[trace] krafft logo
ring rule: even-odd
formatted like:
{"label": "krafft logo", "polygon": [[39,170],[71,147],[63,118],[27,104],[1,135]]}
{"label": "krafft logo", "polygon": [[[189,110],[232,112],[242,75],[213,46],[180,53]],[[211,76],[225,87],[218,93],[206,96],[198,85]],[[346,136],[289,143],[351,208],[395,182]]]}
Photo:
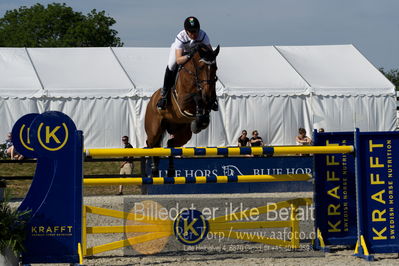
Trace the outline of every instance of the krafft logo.
{"label": "krafft logo", "polygon": [[19,138],[21,145],[25,148],[30,151],[34,151],[34,149],[30,146],[30,142],[29,133],[30,129],[26,124],[22,124],[19,133]]}
{"label": "krafft logo", "polygon": [[208,233],[209,229],[209,224],[208,222],[200,211],[191,209],[181,212],[175,220],[174,225],[174,232],[177,239],[182,243],[186,245],[196,245],[203,241],[206,237]]}
{"label": "krafft logo", "polygon": [[30,113],[32,114],[27,114],[23,116],[19,119],[17,121],[14,125],[12,129],[12,141],[15,148],[18,152],[26,157],[31,158],[36,158],[37,156],[33,143],[32,139],[31,139],[30,135],[32,131],[31,124],[34,120],[40,114]]}
{"label": "krafft logo", "polygon": [[72,236],[73,234],[73,226],[71,225],[32,225],[31,228],[30,232],[32,236],[37,237],[41,237],[41,236],[45,237],[52,236]]}
{"label": "krafft logo", "polygon": [[68,156],[69,152],[73,151],[74,147],[76,127],[72,120],[66,115],[60,112],[54,111],[49,111],[37,116],[30,125],[29,137],[30,139],[31,145],[35,150],[39,157],[40,156],[51,158],[59,158],[64,156]]}
{"label": "krafft logo", "polygon": [[37,135],[38,140],[41,146],[45,149],[51,151],[57,151],[63,148],[67,142],[68,140],[69,135],[68,128],[65,123],[56,126],[52,125],[46,125],[42,122],[39,126],[38,128]]}

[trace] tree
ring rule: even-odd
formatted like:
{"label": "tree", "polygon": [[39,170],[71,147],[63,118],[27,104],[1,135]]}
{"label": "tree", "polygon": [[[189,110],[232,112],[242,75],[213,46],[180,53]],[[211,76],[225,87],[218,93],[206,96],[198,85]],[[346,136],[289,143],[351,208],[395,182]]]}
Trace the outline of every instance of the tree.
{"label": "tree", "polygon": [[118,32],[110,27],[116,23],[114,19],[105,15],[105,11],[98,12],[94,9],[85,16],[81,12],[76,12],[65,4],[52,3],[45,7],[39,3],[31,7],[22,6],[18,9],[10,10],[5,13],[4,17],[0,18],[0,46],[7,47],[106,47],[110,46],[115,47],[123,46],[123,44],[118,36]]}
{"label": "tree", "polygon": [[398,89],[399,91],[399,69],[393,69],[387,72],[383,70],[385,69],[384,68],[380,68],[381,73],[385,75],[385,77],[389,80],[395,85],[397,91]]}

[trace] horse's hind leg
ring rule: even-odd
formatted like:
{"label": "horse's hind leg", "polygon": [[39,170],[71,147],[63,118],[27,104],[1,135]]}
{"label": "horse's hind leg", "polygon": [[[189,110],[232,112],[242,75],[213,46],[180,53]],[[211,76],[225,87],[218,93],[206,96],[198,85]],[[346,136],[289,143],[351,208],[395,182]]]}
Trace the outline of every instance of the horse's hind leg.
{"label": "horse's hind leg", "polygon": [[167,177],[174,177],[175,175],[174,161],[174,157],[173,156],[169,156],[168,159],[169,159],[169,163],[167,173]]}
{"label": "horse's hind leg", "polygon": [[159,169],[158,165],[159,167],[160,158],[157,156],[152,156],[151,159],[151,175],[152,177],[156,177],[160,176],[159,173]]}
{"label": "horse's hind leg", "polygon": [[[157,97],[152,97],[147,107],[145,118],[145,129],[147,136],[146,144],[148,148],[160,147],[161,142],[163,133],[164,133],[164,129],[162,125],[162,119],[159,114],[155,109],[155,104]],[[160,176],[159,175],[158,167],[159,163],[159,157],[154,157],[154,155],[151,159],[151,173],[152,177]],[[156,96],[156,94],[153,95]],[[159,97],[159,92],[158,95]]]}
{"label": "horse's hind leg", "polygon": [[[173,136],[172,138],[168,140],[167,145],[168,148],[179,147],[184,145],[191,139],[192,133],[190,128],[190,124],[181,124],[174,130],[173,131]],[[174,160],[173,156],[169,156],[169,161],[167,177],[171,177],[175,176]]]}
{"label": "horse's hind leg", "polygon": [[[160,162],[159,156],[151,156],[151,177],[155,177],[159,176],[159,160]],[[149,145],[147,141],[147,147],[152,148],[156,147],[160,147],[160,144],[156,144],[155,146]],[[158,142],[160,143],[160,141]]]}
{"label": "horse's hind leg", "polygon": [[[174,177],[175,175],[174,158],[174,156],[170,156],[168,157],[169,161],[167,173],[167,177]],[[167,146],[168,148],[172,148],[175,147],[174,142],[174,137],[167,141]]]}

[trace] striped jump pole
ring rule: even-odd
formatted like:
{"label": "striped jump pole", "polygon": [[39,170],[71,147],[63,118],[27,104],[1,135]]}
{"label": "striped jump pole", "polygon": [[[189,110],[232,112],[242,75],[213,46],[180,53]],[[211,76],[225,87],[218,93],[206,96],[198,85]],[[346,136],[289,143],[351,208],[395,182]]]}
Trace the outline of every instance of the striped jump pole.
{"label": "striped jump pole", "polygon": [[156,177],[152,178],[148,177],[136,178],[90,178],[92,179],[85,178],[83,182],[84,185],[149,185],[178,184],[198,184],[221,183],[245,183],[268,182],[275,182],[298,181],[306,181],[310,179],[312,175],[306,174],[285,174],[281,175],[250,175],[226,176],[215,176],[207,177],[203,176],[191,177]]}
{"label": "striped jump pole", "polygon": [[203,156],[228,156],[251,155],[274,155],[297,154],[325,154],[346,153],[350,153],[354,152],[354,146],[274,146],[276,147],[268,146],[264,147],[226,147],[204,148],[195,147],[195,148],[131,148],[96,149],[86,149],[85,152],[86,156],[95,157],[120,157],[129,156],[133,157],[152,156],[184,156],[188,157]]}

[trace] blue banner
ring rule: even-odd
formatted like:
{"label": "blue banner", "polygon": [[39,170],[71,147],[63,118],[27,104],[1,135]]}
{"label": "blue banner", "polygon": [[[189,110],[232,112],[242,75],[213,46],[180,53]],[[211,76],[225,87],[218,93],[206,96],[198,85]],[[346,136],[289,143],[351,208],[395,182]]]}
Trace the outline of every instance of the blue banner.
{"label": "blue banner", "polygon": [[399,166],[399,132],[371,132],[369,133],[357,132],[356,137],[356,156],[359,158],[357,168],[357,187],[359,211],[358,214],[359,220],[358,229],[359,246],[357,255],[367,257],[371,253],[380,253],[399,252],[399,230],[396,229],[399,224],[399,186],[398,182]]}
{"label": "blue banner", "polygon": [[[353,154],[319,154],[314,156],[315,172],[314,170],[315,188],[314,202],[316,213],[315,227],[320,235],[315,244],[315,249],[324,249],[328,245],[355,245],[357,238],[356,215],[357,211],[356,206],[355,162],[355,158]],[[320,146],[341,145],[354,145],[354,132],[330,133],[314,133],[314,145]]]}
{"label": "blue banner", "polygon": [[29,158],[37,158],[37,166],[31,186],[19,209],[23,211],[30,210],[25,243],[25,250],[22,254],[22,264],[39,263],[79,263],[78,245],[81,241],[82,229],[82,173],[83,151],[83,136],[81,131],[77,131],[74,123],[68,116],[59,112],[46,112],[42,114],[30,114],[22,117],[14,126],[12,130],[12,136],[15,147],[20,153]]}
{"label": "blue banner", "polygon": [[[234,157],[204,158],[175,158],[174,163],[176,171],[175,176],[193,177],[198,176],[214,177],[215,176],[226,176],[230,177],[240,175],[268,175],[291,174],[312,174],[312,157],[308,156],[289,156],[287,157]],[[149,194],[192,194],[215,193],[240,193],[263,192],[283,192],[306,191],[312,191],[313,187],[312,182],[306,181],[292,181],[290,182],[247,183],[211,184],[194,184],[153,186],[149,185],[144,185],[145,191]],[[168,159],[162,157],[159,167],[160,171],[159,176],[167,177]],[[147,167],[147,175],[151,174],[149,161]]]}

